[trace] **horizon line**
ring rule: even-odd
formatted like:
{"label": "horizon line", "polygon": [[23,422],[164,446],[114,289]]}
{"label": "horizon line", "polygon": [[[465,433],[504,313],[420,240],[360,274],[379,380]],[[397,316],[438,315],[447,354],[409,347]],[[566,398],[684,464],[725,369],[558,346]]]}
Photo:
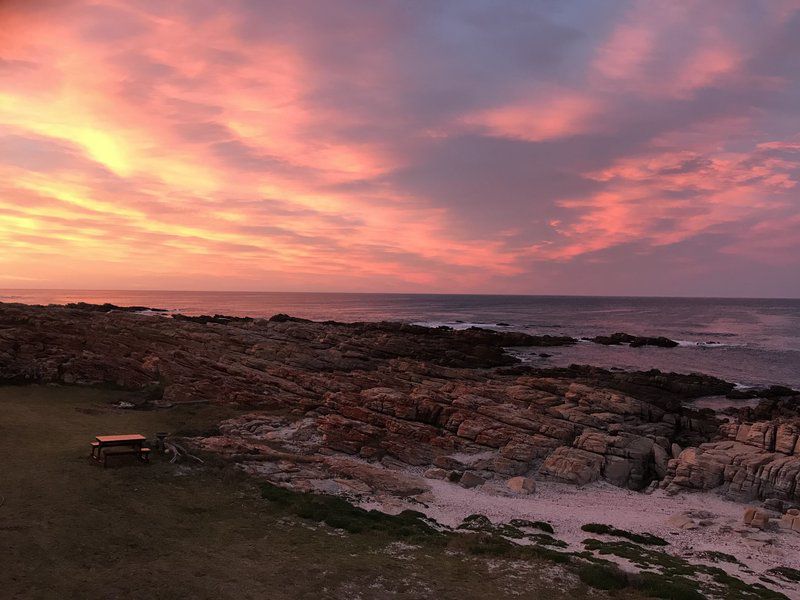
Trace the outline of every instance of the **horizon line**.
{"label": "horizon line", "polygon": [[634,295],[578,294],[543,294],[497,293],[403,292],[368,292],[322,291],[232,290],[222,290],[136,289],[50,288],[0,288],[0,292],[11,292],[15,291],[34,292],[100,292],[105,293],[114,292],[118,293],[123,292],[205,294],[306,294],[329,295],[372,295],[395,296],[464,296],[542,298],[605,298],[628,299],[670,299],[705,300],[800,300],[798,297],[780,296],[765,297],[745,296],[706,296]]}

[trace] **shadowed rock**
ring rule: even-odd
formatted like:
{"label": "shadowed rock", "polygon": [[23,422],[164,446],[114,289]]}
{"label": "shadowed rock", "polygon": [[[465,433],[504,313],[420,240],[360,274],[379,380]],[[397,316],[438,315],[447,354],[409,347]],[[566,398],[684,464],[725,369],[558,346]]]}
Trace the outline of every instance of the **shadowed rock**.
{"label": "shadowed rock", "polygon": [[592,342],[604,345],[614,345],[627,344],[633,347],[653,346],[665,348],[678,347],[678,342],[662,336],[655,337],[637,336],[621,332],[607,336],[597,336],[591,339]]}

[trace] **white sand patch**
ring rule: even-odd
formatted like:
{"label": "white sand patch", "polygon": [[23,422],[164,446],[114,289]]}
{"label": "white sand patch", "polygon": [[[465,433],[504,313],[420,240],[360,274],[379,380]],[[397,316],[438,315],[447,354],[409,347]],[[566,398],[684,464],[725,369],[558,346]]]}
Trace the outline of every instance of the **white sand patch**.
{"label": "white sand patch", "polygon": [[[555,527],[555,537],[568,543],[571,550],[583,550],[582,541],[589,537],[598,537],[581,530],[581,526],[590,523],[601,523],[637,533],[651,533],[668,540],[669,546],[652,548],[679,556],[698,564],[712,564],[749,583],[761,583],[758,577],[771,568],[782,566],[800,569],[800,534],[779,529],[766,532],[772,543],[765,545],[746,542],[740,531],[756,531],[742,526],[742,515],[747,505],[730,501],[712,493],[686,493],[672,497],[659,490],[649,495],[618,488],[603,482],[581,487],[551,482],[537,482],[537,492],[531,496],[519,497],[493,494],[483,488],[466,489],[446,481],[427,480],[432,492],[425,495],[426,508],[416,504],[393,501],[387,503],[369,502],[368,507],[395,513],[405,508],[420,510],[444,525],[457,527],[467,515],[478,513],[486,516],[494,523],[504,523],[516,518],[547,521]],[[703,511],[714,515],[709,525],[692,530],[678,529],[668,523],[668,518],[685,511]],[[734,556],[754,573],[747,573],[734,563],[702,561],[694,555],[706,551],[721,552]],[[800,589],[784,583],[779,590],[791,598],[800,598]]]}

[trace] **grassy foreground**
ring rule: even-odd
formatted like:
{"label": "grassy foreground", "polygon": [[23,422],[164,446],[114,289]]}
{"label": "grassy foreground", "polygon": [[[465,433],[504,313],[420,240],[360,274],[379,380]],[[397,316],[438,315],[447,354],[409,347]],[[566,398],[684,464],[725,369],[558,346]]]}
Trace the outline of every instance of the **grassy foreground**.
{"label": "grassy foreground", "polygon": [[[0,596],[4,598],[114,599],[247,598],[381,599],[386,598],[568,598],[572,600],[603,597],[549,561],[524,561],[477,555],[423,537],[402,541],[389,531],[371,530],[349,534],[296,516],[276,502],[264,501],[257,485],[223,467],[193,467],[172,465],[157,455],[150,466],[122,460],[106,470],[88,460],[88,443],[96,434],[173,432],[208,429],[225,416],[218,407],[194,406],[161,411],[135,411],[112,408],[111,403],[125,397],[121,392],[63,387],[0,387]],[[625,590],[614,597],[635,597]]]}

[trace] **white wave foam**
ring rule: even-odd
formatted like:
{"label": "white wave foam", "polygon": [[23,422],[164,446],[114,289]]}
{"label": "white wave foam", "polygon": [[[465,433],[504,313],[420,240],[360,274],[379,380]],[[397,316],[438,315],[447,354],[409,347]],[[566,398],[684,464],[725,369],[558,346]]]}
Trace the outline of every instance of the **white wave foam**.
{"label": "white wave foam", "polygon": [[744,347],[747,345],[742,343],[737,344],[721,342],[711,341],[704,342],[700,341],[680,340],[674,340],[678,343],[678,347],[692,347],[713,348],[736,347]]}
{"label": "white wave foam", "polygon": [[465,330],[473,327],[489,329],[498,329],[509,330],[509,326],[499,326],[495,323],[464,322],[442,321],[417,321],[410,324],[426,327],[433,328],[444,326],[450,327],[455,330]]}

